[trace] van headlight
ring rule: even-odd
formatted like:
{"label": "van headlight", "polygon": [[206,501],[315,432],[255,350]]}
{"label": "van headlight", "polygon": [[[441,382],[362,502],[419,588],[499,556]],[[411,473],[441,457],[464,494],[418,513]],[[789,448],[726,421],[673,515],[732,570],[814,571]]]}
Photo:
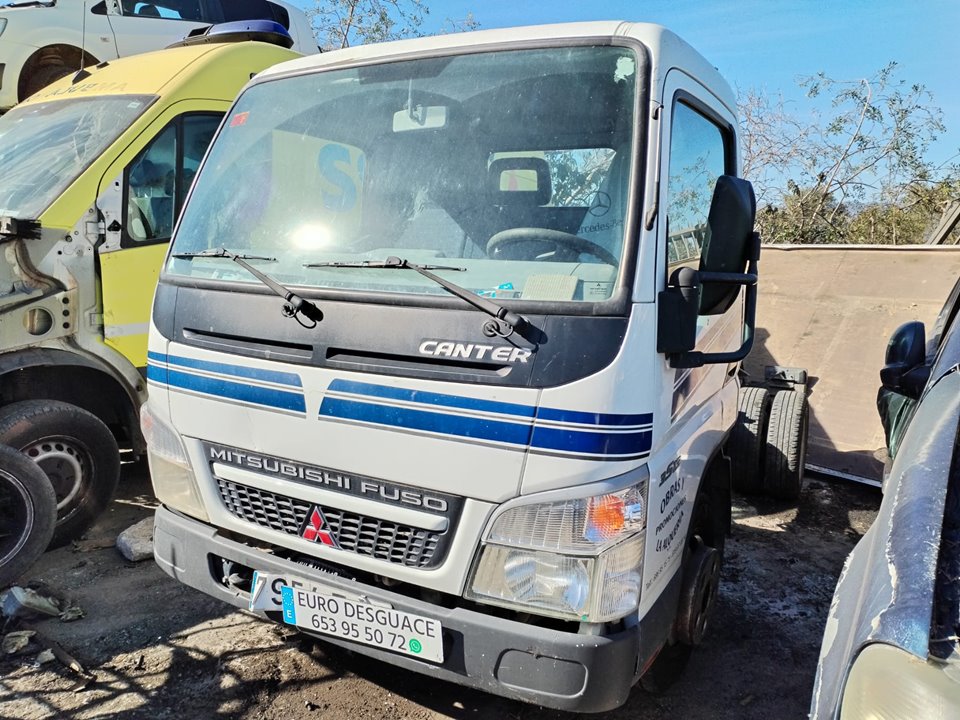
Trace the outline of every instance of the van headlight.
{"label": "van headlight", "polygon": [[151,410],[149,401],[141,407],[140,418],[142,431],[147,444],[147,454],[153,488],[157,499],[168,507],[199,519],[210,521],[201,500],[195,476],[179,434],[155,413]]}
{"label": "van headlight", "polygon": [[642,560],[645,540],[647,483],[643,481],[625,489],[600,495],[518,506],[504,511],[494,522],[479,555],[465,597],[479,602],[582,622],[605,622],[618,619],[636,610],[639,604]]}
{"label": "van headlight", "polygon": [[884,644],[870,644],[859,653],[848,676],[842,699],[840,714],[841,720],[909,720],[917,718],[928,720],[943,720],[960,717],[960,680],[949,670],[949,666],[923,661],[900,649]]}

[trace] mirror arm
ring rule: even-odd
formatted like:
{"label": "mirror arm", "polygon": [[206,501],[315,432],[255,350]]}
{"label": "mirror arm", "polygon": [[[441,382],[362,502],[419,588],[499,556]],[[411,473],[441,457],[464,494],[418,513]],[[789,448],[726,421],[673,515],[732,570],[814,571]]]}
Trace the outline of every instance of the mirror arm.
{"label": "mirror arm", "polygon": [[743,341],[739,349],[729,352],[707,353],[692,351],[677,353],[669,355],[670,368],[694,368],[709,364],[719,364],[739,362],[746,358],[752,348],[755,335],[757,300],[758,264],[760,245],[759,233],[753,232],[752,245],[746,273],[698,272],[699,283],[705,284],[709,283],[745,286],[745,305],[744,310]]}

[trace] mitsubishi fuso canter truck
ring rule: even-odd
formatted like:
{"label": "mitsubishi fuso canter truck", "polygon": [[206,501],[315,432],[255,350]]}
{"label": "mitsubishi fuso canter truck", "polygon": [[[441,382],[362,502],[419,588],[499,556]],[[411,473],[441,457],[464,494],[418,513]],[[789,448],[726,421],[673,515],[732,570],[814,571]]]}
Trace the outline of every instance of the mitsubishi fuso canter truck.
{"label": "mitsubishi fuso canter truck", "polygon": [[459,34],[353,48],[280,64],[251,81],[224,118],[184,207],[154,298],[148,354],[149,399],[141,415],[156,496],[155,556],[162,569],[183,583],[339,646],[427,675],[554,708],[597,712],[621,705],[637,680],[701,641],[715,600],[730,512],[731,467],[724,445],[738,417],[739,363],[752,345],[759,249],[752,188],[740,178],[735,96],[713,66],[677,36],[656,25],[600,22]]}

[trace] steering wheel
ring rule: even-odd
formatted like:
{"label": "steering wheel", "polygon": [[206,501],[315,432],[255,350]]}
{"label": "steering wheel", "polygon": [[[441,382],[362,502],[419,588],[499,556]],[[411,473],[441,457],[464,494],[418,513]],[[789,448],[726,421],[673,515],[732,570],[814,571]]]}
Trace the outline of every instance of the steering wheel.
{"label": "steering wheel", "polygon": [[546,228],[528,227],[519,227],[501,231],[493,235],[487,242],[486,250],[488,255],[493,255],[495,251],[511,245],[533,242],[549,243],[557,247],[573,251],[578,255],[583,254],[593,255],[605,263],[616,267],[619,263],[616,257],[598,244],[571,233]]}

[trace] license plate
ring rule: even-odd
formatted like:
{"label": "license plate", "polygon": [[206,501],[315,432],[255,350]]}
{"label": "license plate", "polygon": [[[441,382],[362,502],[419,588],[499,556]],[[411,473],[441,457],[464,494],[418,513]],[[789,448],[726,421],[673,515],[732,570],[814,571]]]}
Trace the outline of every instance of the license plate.
{"label": "license plate", "polygon": [[[363,601],[329,593],[315,584],[305,588],[306,582],[280,586],[280,609],[285,623],[310,631],[353,641],[429,661],[443,663],[442,627],[438,621]],[[251,600],[251,609],[267,609],[258,601],[260,593],[256,592],[257,580],[254,580],[255,591]],[[263,582],[263,574],[257,579]]]}

